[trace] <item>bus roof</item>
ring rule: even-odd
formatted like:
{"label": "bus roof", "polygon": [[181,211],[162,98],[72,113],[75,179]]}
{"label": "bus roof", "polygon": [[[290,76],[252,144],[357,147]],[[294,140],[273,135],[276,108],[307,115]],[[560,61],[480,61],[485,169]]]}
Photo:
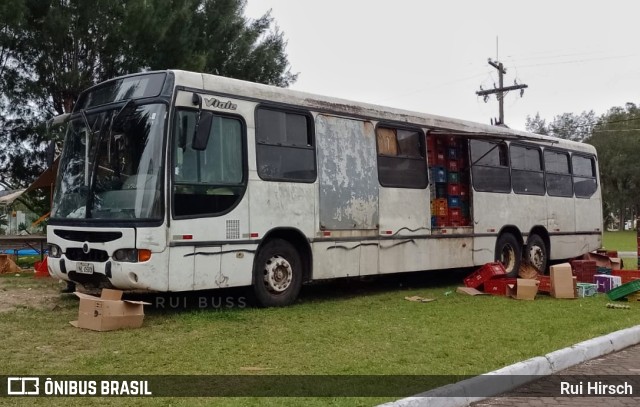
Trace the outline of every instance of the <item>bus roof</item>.
{"label": "bus roof", "polygon": [[528,140],[544,144],[560,146],[574,150],[595,154],[595,148],[588,144],[508,128],[501,126],[495,126],[458,119],[360,102],[325,96],[209,74],[191,72],[179,70],[168,70],[175,75],[175,85],[189,88],[200,89],[232,97],[261,101],[266,101],[307,108],[312,111],[337,113],[374,120],[382,120],[402,123],[429,128],[436,132],[451,133],[472,138],[508,140]]}

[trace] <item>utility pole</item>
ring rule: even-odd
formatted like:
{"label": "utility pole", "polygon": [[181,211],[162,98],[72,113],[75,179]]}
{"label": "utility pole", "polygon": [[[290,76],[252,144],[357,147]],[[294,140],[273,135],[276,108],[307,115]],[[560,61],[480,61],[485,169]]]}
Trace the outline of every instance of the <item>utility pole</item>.
{"label": "utility pole", "polygon": [[524,89],[529,86],[525,84],[518,84],[514,80],[514,85],[505,87],[503,86],[504,76],[506,73],[506,69],[501,62],[489,59],[488,63],[498,70],[499,78],[499,86],[497,89],[494,82],[494,89],[485,90],[480,87],[480,91],[476,91],[476,95],[484,97],[484,101],[487,102],[490,94],[497,94],[497,98],[499,103],[499,115],[498,124],[504,124],[504,97],[506,93],[512,90],[520,90],[521,97],[524,94]]}

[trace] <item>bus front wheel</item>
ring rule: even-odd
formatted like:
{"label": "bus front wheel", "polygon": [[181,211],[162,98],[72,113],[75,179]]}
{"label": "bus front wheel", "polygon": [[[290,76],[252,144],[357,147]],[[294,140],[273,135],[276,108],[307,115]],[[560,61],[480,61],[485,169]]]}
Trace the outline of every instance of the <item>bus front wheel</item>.
{"label": "bus front wheel", "polygon": [[300,291],[302,283],[301,260],[295,248],[288,241],[281,239],[274,239],[269,241],[260,249],[254,264],[253,281],[253,288],[258,304],[263,307],[276,307],[289,305],[294,302]]}
{"label": "bus front wheel", "polygon": [[517,277],[519,271],[522,258],[522,248],[515,236],[510,233],[503,233],[498,239],[496,243],[495,260],[502,263],[508,276],[511,277]]}

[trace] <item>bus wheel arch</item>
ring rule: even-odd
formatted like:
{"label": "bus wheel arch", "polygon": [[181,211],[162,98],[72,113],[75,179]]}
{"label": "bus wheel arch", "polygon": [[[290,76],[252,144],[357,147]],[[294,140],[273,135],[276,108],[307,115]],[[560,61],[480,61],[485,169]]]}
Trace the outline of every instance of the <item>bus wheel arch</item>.
{"label": "bus wheel arch", "polygon": [[501,262],[505,267],[508,277],[517,277],[520,267],[522,259],[524,242],[520,232],[515,226],[505,226],[500,232],[496,241],[495,254],[495,261]]}
{"label": "bus wheel arch", "polygon": [[550,253],[550,239],[545,227],[538,226],[533,228],[529,234],[525,248],[524,255],[524,259],[538,270],[540,274],[545,274],[549,263]]}
{"label": "bus wheel arch", "polygon": [[266,234],[258,248],[254,261],[252,281],[254,294],[259,305],[264,307],[283,306],[289,305],[294,302],[300,291],[303,282],[310,279],[311,250],[307,240],[302,233],[294,229],[275,229]]}

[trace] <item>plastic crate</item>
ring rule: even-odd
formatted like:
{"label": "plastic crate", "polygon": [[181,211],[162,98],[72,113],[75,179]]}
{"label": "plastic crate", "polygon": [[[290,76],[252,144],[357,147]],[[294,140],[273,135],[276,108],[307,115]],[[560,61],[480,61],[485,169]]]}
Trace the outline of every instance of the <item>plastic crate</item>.
{"label": "plastic crate", "polygon": [[618,287],[608,292],[607,295],[611,300],[616,300],[621,299],[640,290],[640,280],[636,280],[629,282]]}
{"label": "plastic crate", "polygon": [[458,158],[458,151],[457,147],[454,146],[454,147],[451,146],[447,148],[447,158],[450,160],[457,160]]}
{"label": "plastic crate", "polygon": [[447,183],[447,191],[448,195],[460,196],[461,188],[460,184],[449,183],[448,185]]}
{"label": "plastic crate", "polygon": [[448,199],[448,207],[451,208],[459,208],[461,204],[460,197],[458,196],[449,196]]}
{"label": "plastic crate", "polygon": [[640,270],[612,270],[610,275],[616,276],[620,276],[623,284],[636,280],[640,280]]}
{"label": "plastic crate", "polygon": [[449,183],[459,183],[460,181],[460,174],[457,172],[448,172],[448,174],[447,178]]}
{"label": "plastic crate", "polygon": [[441,217],[445,216],[444,217],[448,216],[448,209],[447,198],[439,198],[432,201],[432,215],[438,216]]}
{"label": "plastic crate", "polygon": [[610,275],[612,274],[612,270],[611,268],[598,266],[597,269],[597,274],[605,274]]}
{"label": "plastic crate", "polygon": [[433,167],[432,170],[432,181],[438,183],[443,183],[447,182],[447,172],[445,168],[441,167]]}
{"label": "plastic crate", "polygon": [[538,275],[535,279],[539,281],[538,290],[538,291],[548,293],[552,292],[551,291],[551,287],[550,276]]}
{"label": "plastic crate", "polygon": [[458,162],[457,160],[453,160],[449,159],[447,162],[447,167],[448,171],[452,171],[454,172],[459,171]]}
{"label": "plastic crate", "polygon": [[483,291],[490,294],[495,295],[499,295],[503,296],[506,295],[506,289],[509,284],[516,284],[517,280],[516,278],[493,278],[489,280],[483,282]]}
{"label": "plastic crate", "polygon": [[442,149],[437,149],[436,152],[436,164],[439,166],[444,166],[446,163],[446,154],[444,150]]}
{"label": "plastic crate", "polygon": [[446,198],[448,194],[447,184],[441,183],[437,183],[439,184],[435,184],[436,196],[438,198]]}
{"label": "plastic crate", "polygon": [[436,216],[436,228],[443,228],[449,225],[449,218],[446,216]]}
{"label": "plastic crate", "polygon": [[596,262],[592,260],[574,260],[570,262],[572,268],[573,274],[576,278],[577,282],[594,283],[594,277],[597,273],[597,269]]}
{"label": "plastic crate", "polygon": [[432,150],[431,149],[427,150],[428,163],[430,167],[437,165],[437,154],[436,150]]}
{"label": "plastic crate", "polygon": [[496,262],[488,263],[483,266],[479,269],[464,279],[465,286],[473,288],[477,288],[485,282],[497,276],[505,275],[506,272],[502,263]]}
{"label": "plastic crate", "polygon": [[450,221],[453,222],[458,222],[458,223],[462,221],[462,216],[460,208],[448,208],[448,216]]}
{"label": "plastic crate", "polygon": [[588,297],[596,295],[597,291],[597,286],[596,284],[588,283],[577,283],[576,285],[578,293],[578,297],[585,298],[583,297]]}
{"label": "plastic crate", "polygon": [[462,200],[468,200],[469,198],[469,189],[467,185],[461,184],[459,194]]}

